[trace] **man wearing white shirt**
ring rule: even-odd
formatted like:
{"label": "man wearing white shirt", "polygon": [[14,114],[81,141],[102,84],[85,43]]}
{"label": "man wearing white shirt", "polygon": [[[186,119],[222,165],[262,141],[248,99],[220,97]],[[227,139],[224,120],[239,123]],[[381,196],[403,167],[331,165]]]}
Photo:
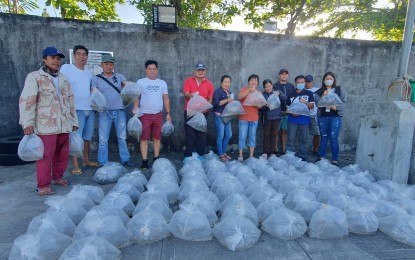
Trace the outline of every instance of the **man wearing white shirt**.
{"label": "man wearing white shirt", "polygon": [[[95,113],[90,106],[90,100],[89,102],[90,95],[91,79],[93,75],[90,71],[85,69],[85,66],[87,62],[89,52],[87,48],[81,45],[76,45],[73,50],[75,64],[64,64],[61,69],[60,72],[66,76],[69,81],[74,93],[75,107],[79,122],[78,134],[83,138],[84,142],[83,162],[83,166],[90,166],[97,167],[99,166],[97,162],[91,162],[89,159],[89,145],[93,134],[95,117]],[[76,156],[72,156],[74,169],[72,170],[72,174],[77,175],[83,174],[79,166],[78,161]]]}
{"label": "man wearing white shirt", "polygon": [[[309,134],[313,136],[312,147],[312,154],[319,157],[318,150],[320,143],[320,133],[318,124],[317,119],[317,106],[316,106],[310,111],[311,115],[310,117]],[[305,85],[306,89],[312,92],[315,97],[315,93],[319,88],[314,86],[313,77],[312,75],[307,75],[305,78]]]}
{"label": "man wearing white shirt", "polygon": [[163,122],[163,104],[166,112],[166,120],[171,122],[170,109],[170,102],[168,94],[168,88],[165,81],[157,78],[158,72],[158,62],[153,60],[148,60],[145,64],[146,77],[138,80],[137,83],[142,91],[140,96],[135,101],[133,111],[134,114],[138,112],[138,106],[140,109],[140,113],[144,114],[140,118],[143,128],[140,144],[140,149],[142,157],[142,162],[141,169],[149,169],[148,160],[148,141],[152,135],[154,152],[153,162],[159,158],[161,139],[161,129]]}

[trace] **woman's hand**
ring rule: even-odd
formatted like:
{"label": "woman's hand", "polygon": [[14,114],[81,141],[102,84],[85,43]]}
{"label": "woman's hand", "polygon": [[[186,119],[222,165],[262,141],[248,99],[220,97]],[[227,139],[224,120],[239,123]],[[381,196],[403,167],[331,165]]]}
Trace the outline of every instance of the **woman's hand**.
{"label": "woman's hand", "polygon": [[335,106],[331,106],[330,109],[336,111],[337,111],[337,107]]}
{"label": "woman's hand", "polygon": [[275,91],[275,95],[279,96],[280,94],[280,92],[279,91]]}
{"label": "woman's hand", "polygon": [[323,96],[329,95],[328,94],[328,90],[326,90],[323,92]]}

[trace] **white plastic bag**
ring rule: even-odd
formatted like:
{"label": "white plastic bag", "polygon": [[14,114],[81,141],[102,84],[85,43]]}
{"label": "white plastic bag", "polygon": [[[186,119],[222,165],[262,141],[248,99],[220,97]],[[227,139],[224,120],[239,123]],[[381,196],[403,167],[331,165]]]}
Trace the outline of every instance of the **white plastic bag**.
{"label": "white plastic bag", "polygon": [[50,207],[48,211],[58,211],[65,212],[71,219],[74,223],[76,226],[83,219],[86,214],[86,210],[74,200],[61,196],[52,196],[54,197],[50,197],[44,202]]}
{"label": "white plastic bag", "polygon": [[135,208],[135,207],[131,199],[127,194],[116,192],[111,192],[105,196],[100,205],[110,207],[114,207],[119,208],[124,211],[127,215],[131,216]]}
{"label": "white plastic bag", "polygon": [[71,156],[75,156],[79,158],[83,158],[84,142],[84,141],[81,136],[77,131],[75,131],[70,133],[69,152],[69,153]]}
{"label": "white plastic bag", "polygon": [[203,113],[199,112],[198,112],[191,118],[186,122],[187,124],[196,130],[203,132],[207,132],[207,121]]}
{"label": "white plastic bag", "polygon": [[222,113],[222,117],[224,117],[237,116],[242,114],[246,114],[246,112],[243,107],[241,103],[238,101],[232,101],[226,105]]}
{"label": "white plastic bag", "polygon": [[262,229],[267,232],[281,239],[288,240],[295,239],[302,236],[307,230],[307,226],[304,220],[301,215],[291,210],[285,208],[281,208],[275,212],[264,221],[262,223]]}
{"label": "white plastic bag", "polygon": [[146,209],[139,212],[130,220],[126,226],[127,230],[131,237],[134,242],[142,243],[146,244],[155,242],[163,239],[169,236],[170,232],[166,221],[160,213],[151,209]]}
{"label": "white plastic bag", "polygon": [[71,237],[75,230],[76,226],[70,218],[65,212],[57,211],[50,211],[35,217],[32,219],[27,230],[27,233],[31,233],[38,232],[41,230],[51,231],[52,230]]}
{"label": "white plastic bag", "polygon": [[127,128],[128,134],[134,138],[138,141],[140,141],[141,136],[143,128],[142,125],[141,121],[138,118],[138,112],[137,114],[130,118],[127,123]]}
{"label": "white plastic bag", "polygon": [[286,112],[290,114],[293,114],[306,116],[310,116],[310,110],[307,105],[298,101],[294,101],[290,106],[289,105]]}
{"label": "white plastic bag", "polygon": [[197,114],[197,113],[206,111],[208,109],[212,108],[212,105],[204,98],[200,96],[198,92],[194,92],[196,93],[193,93],[193,97],[189,100],[187,107],[187,117],[190,117]]}
{"label": "white plastic bag", "polygon": [[98,112],[103,112],[106,108],[106,101],[105,97],[97,88],[93,88],[92,93],[90,97],[90,105],[92,109]]}
{"label": "white plastic bag", "polygon": [[123,87],[121,91],[121,95],[124,106],[125,107],[126,107],[132,102],[141,94],[142,90],[135,82],[127,82],[125,86]]}
{"label": "white plastic bag", "polygon": [[233,216],[230,218],[225,218],[220,221],[213,229],[213,233],[215,238],[223,245],[232,251],[239,250],[244,250],[249,248],[253,246],[259,239],[261,232],[256,225],[252,223],[249,219],[239,216]]}
{"label": "white plastic bag", "polygon": [[206,241],[212,239],[212,230],[208,221],[205,215],[200,210],[193,206],[188,206],[180,205],[180,211],[175,212],[168,226],[171,233],[176,237],[180,238],[184,240],[195,241]]}
{"label": "white plastic bag", "polygon": [[348,234],[348,228],[347,221],[345,213],[341,210],[335,207],[327,205],[323,205],[322,208],[315,212],[312,217],[309,226],[308,235],[313,238],[325,239],[338,238],[345,238]]}
{"label": "white plastic bag", "polygon": [[174,131],[174,126],[170,121],[166,121],[162,126],[161,131],[163,136],[170,136]]}
{"label": "white plastic bag", "polygon": [[77,240],[92,236],[98,236],[103,238],[115,246],[119,248],[125,247],[130,245],[130,237],[124,225],[119,217],[113,216],[106,216],[94,215],[83,219],[76,229],[73,238]]}
{"label": "white plastic bag", "polygon": [[33,259],[57,259],[62,253],[72,242],[72,238],[52,230],[39,230],[38,232],[25,234],[18,237],[15,240],[8,259],[10,260]]}
{"label": "white plastic bag", "polygon": [[280,107],[281,103],[279,96],[275,94],[273,94],[269,96],[267,100],[267,103],[270,110],[276,109],[276,108]]}
{"label": "white plastic bag", "polygon": [[321,98],[318,102],[318,107],[324,107],[339,106],[343,104],[343,103],[339,97],[336,93],[331,93],[329,94],[321,97]]}
{"label": "white plastic bag", "polygon": [[140,212],[144,211],[148,209],[155,211],[161,214],[167,222],[170,221],[170,220],[173,215],[172,211],[170,209],[168,204],[159,197],[154,196],[150,196],[152,197],[149,197],[144,200],[140,200],[137,205],[133,213],[133,217],[134,216]]}
{"label": "white plastic bag", "polygon": [[267,104],[267,102],[261,92],[255,91],[257,92],[250,93],[246,98],[243,105],[248,106],[254,106],[260,108]]}
{"label": "white plastic bag", "polygon": [[370,234],[376,232],[379,224],[378,219],[374,213],[369,209],[362,207],[360,208],[350,208],[346,209],[346,214],[349,232],[360,234]]}
{"label": "white plastic bag", "polygon": [[44,145],[41,139],[35,134],[31,134],[29,135],[25,135],[19,143],[18,150],[18,155],[21,160],[26,161],[34,161],[39,160],[43,158],[44,150]]}
{"label": "white plastic bag", "polygon": [[59,260],[70,260],[79,259],[108,260],[120,259],[121,255],[121,251],[119,250],[105,239],[97,236],[91,236],[75,241],[68,247],[65,250],[59,258]]}
{"label": "white plastic bag", "polygon": [[121,209],[111,205],[98,205],[94,207],[86,214],[85,218],[95,215],[97,215],[102,217],[107,216],[115,216],[120,218],[124,225],[127,224],[130,219],[128,215]]}
{"label": "white plastic bag", "polygon": [[107,162],[104,166],[98,169],[95,173],[93,177],[93,181],[103,185],[104,184],[114,183],[118,181],[123,175],[123,174],[128,172],[128,170],[119,163],[115,162]]}
{"label": "white plastic bag", "polygon": [[379,219],[379,230],[396,240],[400,242],[415,246],[415,216],[406,214],[400,214],[398,215],[393,215]]}

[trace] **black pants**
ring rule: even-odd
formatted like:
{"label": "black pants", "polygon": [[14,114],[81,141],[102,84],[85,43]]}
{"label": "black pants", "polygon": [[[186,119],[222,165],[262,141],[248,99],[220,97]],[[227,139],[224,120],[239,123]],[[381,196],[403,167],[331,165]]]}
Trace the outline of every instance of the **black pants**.
{"label": "black pants", "polygon": [[263,126],[263,132],[264,136],[263,141],[263,153],[267,154],[269,156],[277,151],[276,143],[277,139],[278,132],[280,125],[280,121],[282,120],[267,120]]}
{"label": "black pants", "polygon": [[[191,117],[187,119],[187,114],[185,110],[184,117],[185,121],[184,125],[185,133],[185,145],[186,149],[185,150],[184,157],[188,157],[192,155],[193,152],[197,152],[199,156],[203,156],[205,153],[206,139],[207,133],[196,130],[190,126],[186,123]],[[207,120],[208,115],[208,111],[207,113],[203,113]]]}

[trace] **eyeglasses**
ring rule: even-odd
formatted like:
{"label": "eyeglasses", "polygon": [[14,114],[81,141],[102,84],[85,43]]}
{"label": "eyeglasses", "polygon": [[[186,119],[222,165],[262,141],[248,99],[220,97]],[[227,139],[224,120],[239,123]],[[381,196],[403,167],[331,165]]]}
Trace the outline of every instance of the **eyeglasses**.
{"label": "eyeglasses", "polygon": [[88,55],[87,53],[82,53],[76,52],[75,55],[85,57],[89,56]]}

